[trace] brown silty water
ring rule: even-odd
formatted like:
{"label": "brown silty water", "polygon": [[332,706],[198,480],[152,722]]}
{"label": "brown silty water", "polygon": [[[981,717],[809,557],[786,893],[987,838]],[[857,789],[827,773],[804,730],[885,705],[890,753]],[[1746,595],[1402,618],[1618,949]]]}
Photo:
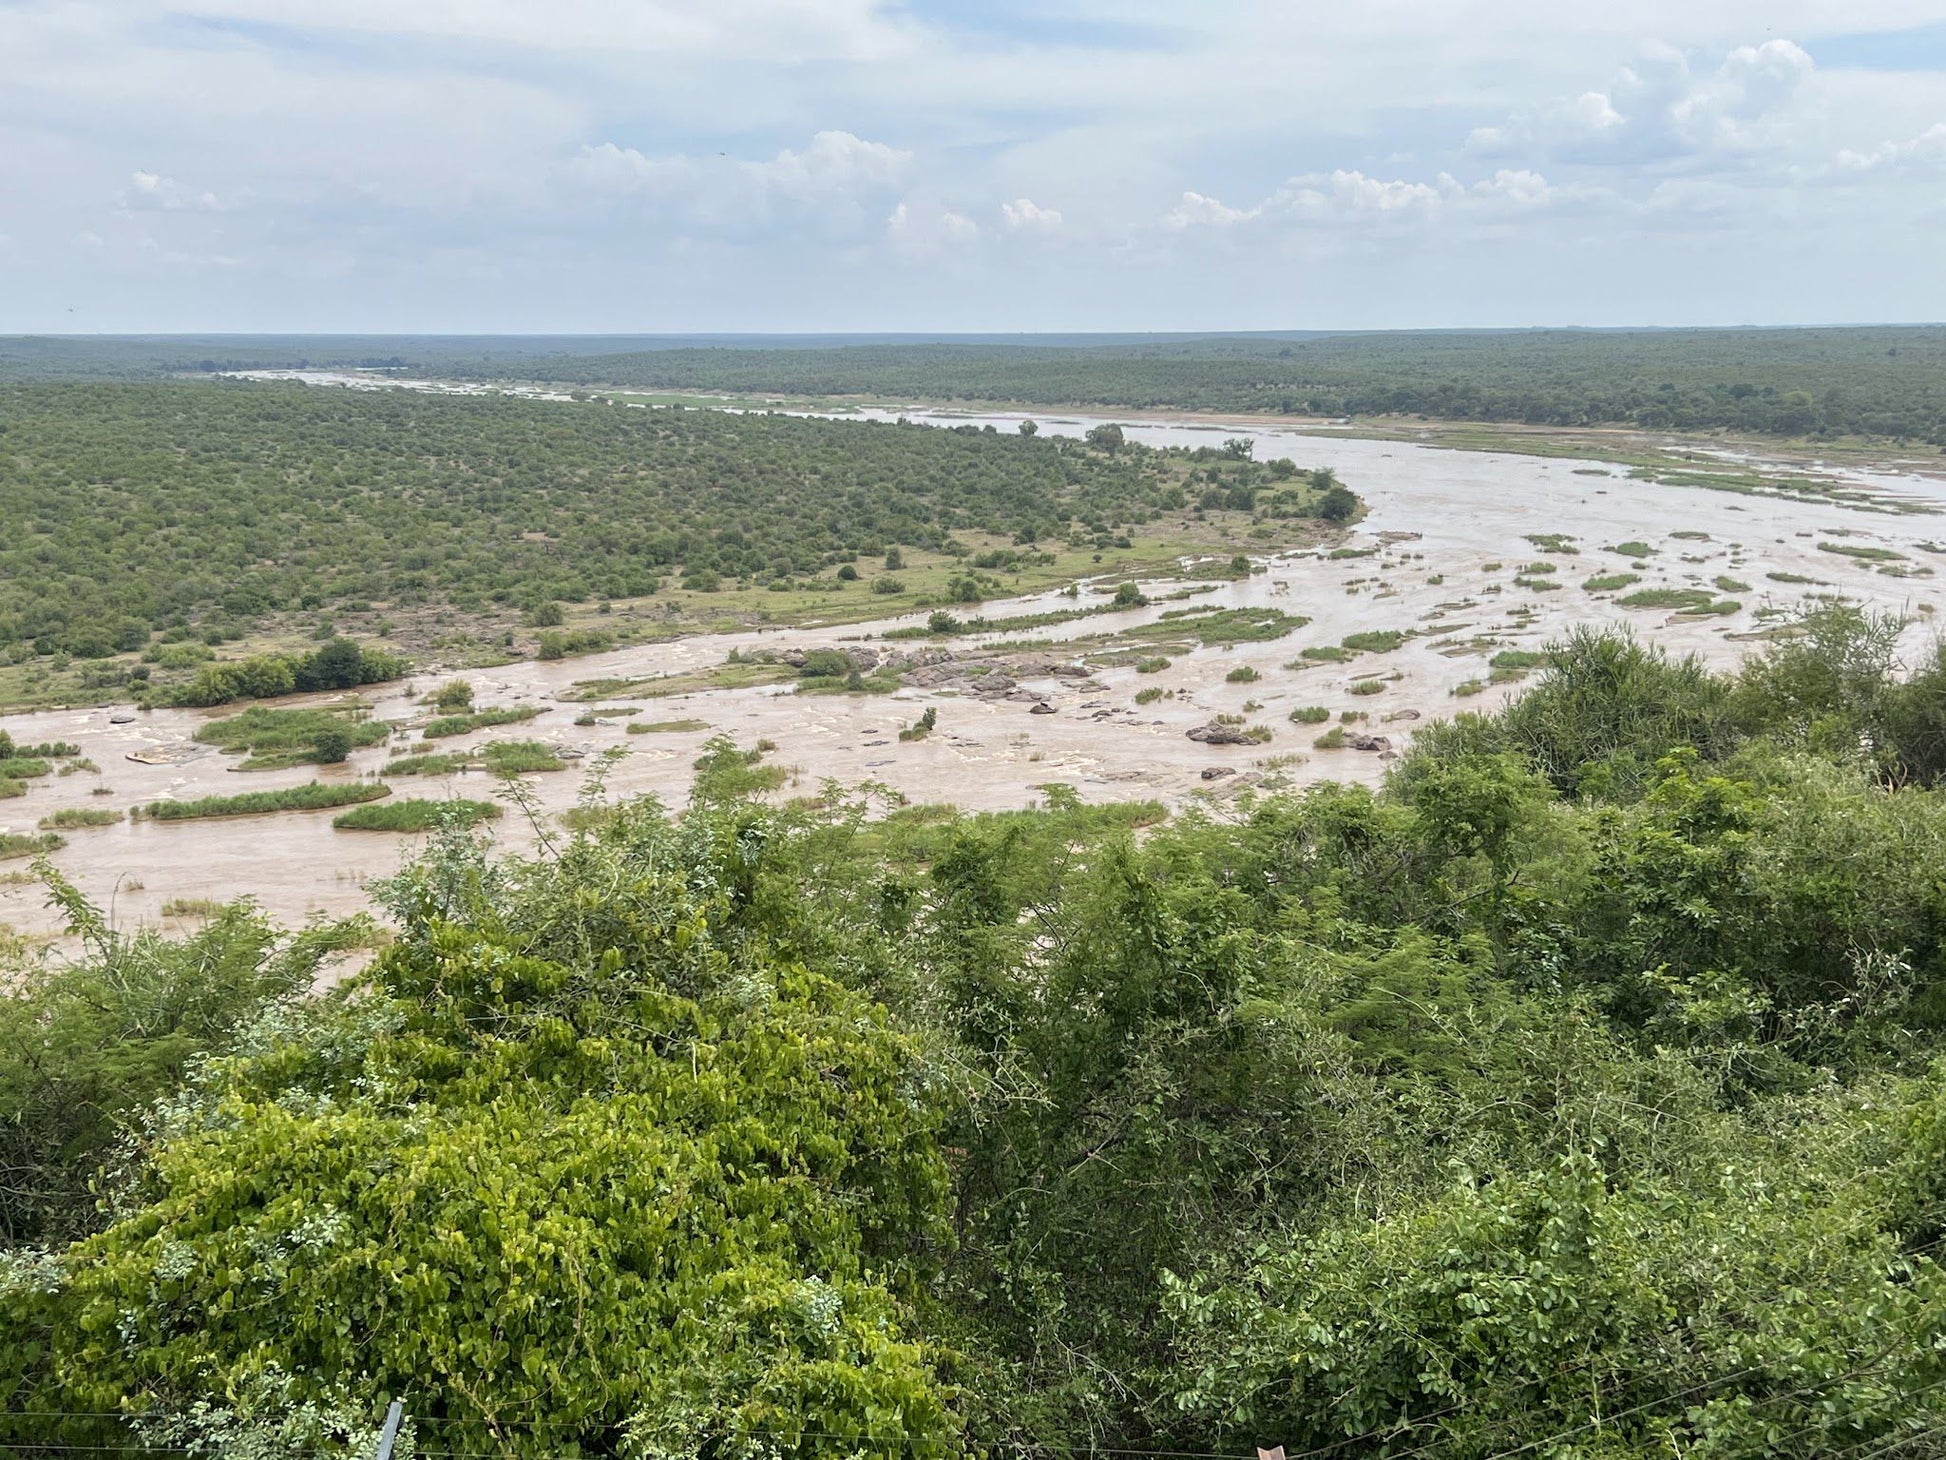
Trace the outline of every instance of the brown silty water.
{"label": "brown silty water", "polygon": [[[1727,665],[1746,652],[1765,610],[1794,606],[1807,591],[1837,594],[1915,619],[1905,643],[1916,651],[1928,639],[1926,577],[1888,578],[1870,562],[1821,550],[1820,542],[1892,548],[1912,571],[1928,563],[1937,518],[1627,480],[1622,467],[1309,435],[1289,430],[1122,420],[1128,435],[1150,444],[1201,445],[1240,434],[1255,438],[1259,460],[1290,456],[1301,466],[1331,465],[1370,505],[1347,544],[1376,554],[1337,560],[1316,552],[1267,555],[1254,575],[1194,597],[1193,605],[1278,608],[1312,622],[1284,640],[1175,653],[1167,671],[1140,676],[1131,665],[1020,679],[1054,713],[1035,713],[1029,700],[973,693],[963,678],[878,696],[796,694],[790,684],[636,700],[642,721],[702,720],[709,728],[630,736],[623,718],[577,727],[588,705],[563,698],[579,680],[655,676],[712,667],[736,651],[852,645],[919,620],[909,615],[864,625],[700,636],[577,659],[466,672],[480,707],[538,707],[531,722],[425,744],[417,733],[430,711],[413,697],[443,676],[430,665],[412,682],[367,691],[371,716],[396,726],[389,744],[357,751],[347,766],[238,774],[235,759],[194,743],[195,730],[224,711],[86,709],[50,711],[0,720],[18,741],[73,740],[102,772],[36,780],[26,796],[0,803],[0,829],[23,832],[60,807],[110,808],[375,775],[391,755],[468,749],[494,739],[540,739],[572,758],[569,770],[529,778],[545,819],[574,805],[585,768],[605,749],[627,752],[608,778],[609,795],[685,799],[702,741],[721,730],[745,745],[769,738],[792,781],[780,795],[811,794],[823,780],[880,782],[915,802],[945,801],[974,811],[1026,806],[1048,782],[1069,782],[1087,800],[1156,799],[1172,806],[1254,785],[1337,779],[1376,782],[1389,759],[1382,753],[1312,748],[1321,726],[1288,722],[1300,704],[1366,712],[1359,729],[1403,748],[1414,727],[1462,708],[1491,708],[1517,687],[1507,684],[1458,700],[1454,688],[1487,675],[1484,652],[1451,657],[1433,646],[1448,636],[1537,649],[1577,623],[1626,624],[1673,649]],[[122,926],[161,922],[166,901],[252,896],[282,922],[366,907],[366,879],[391,873],[420,838],[334,830],[330,811],[173,823],[138,821],[70,832],[53,862]],[[1702,619],[1628,609],[1579,588],[1589,574],[1628,570],[1629,560],[1600,549],[1631,539],[1654,545],[1638,587],[1706,587],[1724,573],[1751,585],[1734,616]],[[1946,481],[1885,470],[1842,474],[1884,506],[1946,504]],[[1034,632],[1055,646],[1030,657],[1047,665],[1080,657],[1062,642],[1154,620],[1172,605],[1159,603]],[[1397,651],[1292,669],[1299,650],[1377,628],[1421,631]],[[57,924],[38,885],[0,884],[0,924],[51,932]],[[393,780],[395,796],[493,796],[493,777],[475,771]],[[1227,713],[1273,728],[1266,745],[1206,746],[1185,733]],[[1559,565],[1557,592],[1514,586],[1519,566],[1546,557]],[[536,830],[511,808],[494,833],[506,849],[531,849]],[[1049,594],[984,607],[991,618],[1072,605]],[[1528,534],[1571,535],[1578,555],[1543,555]],[[901,743],[897,733],[932,707],[939,727],[926,739]],[[1091,418],[1041,419],[1042,430],[1079,435]],[[1012,429],[1018,415],[942,418]],[[1380,693],[1352,697],[1350,684],[1387,676]],[[1174,696],[1137,707],[1135,692],[1153,686]],[[1770,572],[1818,580],[1815,586],[1778,584]],[[1227,674],[1245,664],[1260,678],[1233,684]],[[1152,584],[1156,598],[1182,585]]]}

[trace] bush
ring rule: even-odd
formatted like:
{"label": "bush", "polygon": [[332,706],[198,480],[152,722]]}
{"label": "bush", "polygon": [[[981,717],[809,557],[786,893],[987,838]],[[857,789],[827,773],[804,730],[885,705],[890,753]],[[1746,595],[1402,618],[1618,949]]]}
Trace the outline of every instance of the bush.
{"label": "bush", "polygon": [[888,595],[903,594],[906,590],[902,581],[889,575],[881,575],[873,579],[871,585],[872,591],[877,594]]}
{"label": "bush", "polygon": [[448,826],[471,826],[501,817],[501,808],[491,803],[461,799],[441,800],[419,799],[400,799],[365,805],[335,817],[332,824],[335,829],[417,833]]}
{"label": "bush", "polygon": [[480,729],[525,722],[539,716],[543,711],[538,707],[529,706],[490,709],[459,715],[435,718],[422,731],[422,739],[449,738],[467,734]]}
{"label": "bush", "polygon": [[120,823],[123,819],[123,813],[118,810],[91,808],[62,808],[40,819],[38,826],[42,831],[100,827]]}
{"label": "bush", "polygon": [[1314,705],[1295,708],[1290,712],[1289,719],[1295,723],[1308,724],[1322,723],[1330,718],[1330,712],[1327,707]]}
{"label": "bush", "polygon": [[173,821],[253,815],[275,812],[326,809],[380,799],[390,795],[392,789],[378,782],[339,783],[313,782],[298,787],[223,797],[207,797],[189,801],[157,801],[138,808],[132,815],[154,821]]}
{"label": "bush", "polygon": [[1240,665],[1229,671],[1225,677],[1227,683],[1250,683],[1257,682],[1262,677],[1259,671],[1250,665]]}

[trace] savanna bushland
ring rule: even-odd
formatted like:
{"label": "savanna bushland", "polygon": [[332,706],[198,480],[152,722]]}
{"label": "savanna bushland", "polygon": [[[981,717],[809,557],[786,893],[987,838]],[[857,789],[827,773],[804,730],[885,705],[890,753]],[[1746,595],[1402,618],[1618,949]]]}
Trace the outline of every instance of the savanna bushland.
{"label": "savanna bushland", "polygon": [[1946,1014],[1946,657],[1896,664],[1894,624],[1827,607],[1727,675],[1615,635],[1576,634],[1505,710],[1423,730],[1380,790],[1325,784],[1203,811],[1086,804],[1056,784],[1034,810],[976,817],[841,787],[779,805],[759,753],[712,741],[685,809],[595,799],[535,858],[500,858],[457,818],[376,897],[392,935],[362,974],[314,992],[336,951],[377,941],[363,923],[279,933],[242,904],[184,940],[117,933],[44,866],[86,953],[13,971],[0,1014],[0,1439],[19,1455],[164,1446],[268,1456],[362,1453],[391,1397],[404,1402],[421,1453],[600,1456],[1238,1454],[1258,1443],[1344,1456],[1817,1456],[1928,1452],[1946,1424],[1946,1104],[1938,1077]]}

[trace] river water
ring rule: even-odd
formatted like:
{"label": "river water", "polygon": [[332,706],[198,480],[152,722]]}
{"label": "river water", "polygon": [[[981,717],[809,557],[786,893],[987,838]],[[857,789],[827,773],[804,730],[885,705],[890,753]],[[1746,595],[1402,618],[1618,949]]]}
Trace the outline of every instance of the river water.
{"label": "river water", "polygon": [[[1333,468],[1370,506],[1348,545],[1378,549],[1364,558],[1268,553],[1261,572],[1192,599],[1199,606],[1275,606],[1314,622],[1281,642],[1192,650],[1159,675],[1104,668],[1089,681],[1037,680],[1055,714],[938,687],[882,696],[802,696],[774,687],[641,700],[641,720],[701,719],[709,729],[629,736],[622,719],[575,727],[586,706],[557,699],[578,680],[651,676],[720,664],[730,651],[844,643],[914,620],[909,616],[834,628],[700,636],[577,659],[466,672],[479,704],[539,707],[534,721],[428,747],[417,739],[426,711],[408,696],[439,673],[369,694],[374,717],[396,723],[392,744],[359,751],[348,768],[237,774],[232,758],[198,751],[191,736],[214,712],[154,709],[117,726],[115,708],[49,711],[0,720],[18,741],[75,740],[103,773],[46,778],[0,806],[0,830],[24,831],[61,806],[113,807],[375,774],[391,754],[462,748],[489,738],[541,739],[579,756],[626,749],[608,784],[612,795],[652,794],[679,806],[701,743],[714,730],[778,743],[773,760],[792,769],[792,794],[813,794],[824,780],[880,783],[911,799],[989,810],[1028,804],[1045,782],[1069,782],[1087,799],[1157,799],[1174,805],[1264,778],[1377,780],[1386,763],[1378,753],[1311,748],[1319,728],[1288,722],[1299,704],[1365,711],[1374,730],[1402,746],[1414,725],[1461,708],[1491,708],[1510,687],[1456,700],[1454,687],[1487,676],[1485,652],[1442,654],[1439,635],[1537,648],[1576,622],[1618,623],[1721,665],[1745,652],[1764,612],[1796,604],[1806,592],[1835,592],[1914,619],[1905,643],[1916,652],[1930,635],[1931,578],[1887,576],[1871,561],[1829,552],[1819,544],[1890,548],[1905,572],[1924,572],[1946,527],[1938,516],[1862,511],[1823,501],[1632,482],[1620,466],[1319,435],[1263,424],[1119,419],[1127,435],[1146,444],[1203,446],[1246,435],[1258,457]],[[393,871],[416,838],[333,830],[330,811],[168,824],[143,821],[72,831],[53,861],[123,927],[164,921],[169,901],[254,896],[281,921],[364,907],[366,879]],[[1653,545],[1641,586],[1708,587],[1723,574],[1749,585],[1734,616],[1699,620],[1624,608],[1579,588],[1584,576],[1627,569],[1630,560],[1601,549],[1632,539]],[[1438,630],[1352,664],[1289,668],[1299,649],[1367,629]],[[1842,474],[1880,503],[1946,507],[1946,481],[1893,469]],[[1276,739],[1262,747],[1205,747],[1184,733],[1224,712],[1272,726]],[[1528,534],[1572,535],[1580,553],[1558,557],[1558,592],[1515,586],[1519,566],[1543,557]],[[37,885],[0,884],[0,922],[28,931],[54,927]],[[395,796],[493,795],[492,779],[475,771],[447,778],[395,778]],[[1161,604],[1034,632],[1056,641],[1156,618]],[[582,777],[572,770],[532,778],[544,814],[572,806]],[[1021,416],[912,411],[912,421],[1015,429]],[[1070,605],[1047,594],[983,606],[989,618]],[[495,834],[508,848],[531,848],[537,833],[512,809]],[[924,741],[900,743],[896,732],[933,706],[940,729]],[[1038,415],[1043,432],[1079,435],[1097,418]],[[1380,694],[1350,698],[1351,681],[1393,675]],[[1154,686],[1174,695],[1136,708],[1134,691]],[[1260,673],[1250,684],[1226,679],[1241,664]],[[161,754],[181,762],[155,765],[128,758]],[[1779,583],[1772,572],[1817,582]]]}

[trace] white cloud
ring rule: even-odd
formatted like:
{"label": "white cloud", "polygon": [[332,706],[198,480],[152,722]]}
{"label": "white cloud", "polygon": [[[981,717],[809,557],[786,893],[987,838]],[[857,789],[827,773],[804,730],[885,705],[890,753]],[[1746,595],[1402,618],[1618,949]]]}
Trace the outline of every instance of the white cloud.
{"label": "white cloud", "polygon": [[130,175],[129,186],[120,196],[120,205],[123,209],[174,212],[222,212],[227,206],[212,192],[185,188],[173,179],[150,171],[139,170]]}
{"label": "white cloud", "polygon": [[1905,142],[1887,141],[1868,151],[1844,149],[1837,154],[1836,165],[1840,172],[1857,173],[1946,163],[1946,123],[1939,123]]}
{"label": "white cloud", "polygon": [[1375,177],[1357,169],[1341,169],[1291,178],[1262,202],[1250,208],[1232,207],[1204,194],[1189,191],[1163,221],[1166,228],[1177,231],[1198,227],[1225,229],[1248,224],[1330,227],[1404,225],[1445,217],[1473,220],[1543,209],[1560,195],[1539,172],[1503,168],[1487,178],[1467,186],[1443,171],[1431,182]]}
{"label": "white cloud", "polygon": [[886,219],[887,236],[898,253],[915,258],[929,258],[961,250],[979,237],[979,227],[972,219],[937,203],[925,201],[899,202]]}
{"label": "white cloud", "polygon": [[1228,206],[1217,199],[1194,191],[1184,191],[1175,208],[1164,218],[1165,226],[1178,231],[1196,227],[1226,228],[1259,217],[1261,209],[1240,209]]}
{"label": "white cloud", "polygon": [[1815,69],[1811,56],[1792,41],[1775,38],[1760,45],[1733,48],[1714,71],[1698,78],[1684,52],[1662,43],[1646,48],[1636,62],[1623,68],[1606,91],[1588,91],[1518,113],[1501,124],[1476,128],[1469,138],[1469,151],[1490,156],[1546,156],[1581,162],[1623,165],[1758,145],[1777,136],[1776,123],[1798,103]]}
{"label": "white cloud", "polygon": [[1033,233],[1051,233],[1059,231],[1063,224],[1063,216],[1058,210],[1039,206],[1030,199],[1023,197],[1010,202],[1002,202],[1001,211],[1005,225],[1011,231]]}
{"label": "white cloud", "polygon": [[860,224],[868,207],[882,203],[908,173],[913,153],[839,131],[820,131],[803,150],[783,149],[770,159],[756,161],[676,155],[653,156],[608,142],[586,147],[564,168],[569,180],[587,196],[631,202],[670,213],[686,224],[715,228],[752,229],[771,222],[782,212],[799,218],[814,214],[830,225]]}

